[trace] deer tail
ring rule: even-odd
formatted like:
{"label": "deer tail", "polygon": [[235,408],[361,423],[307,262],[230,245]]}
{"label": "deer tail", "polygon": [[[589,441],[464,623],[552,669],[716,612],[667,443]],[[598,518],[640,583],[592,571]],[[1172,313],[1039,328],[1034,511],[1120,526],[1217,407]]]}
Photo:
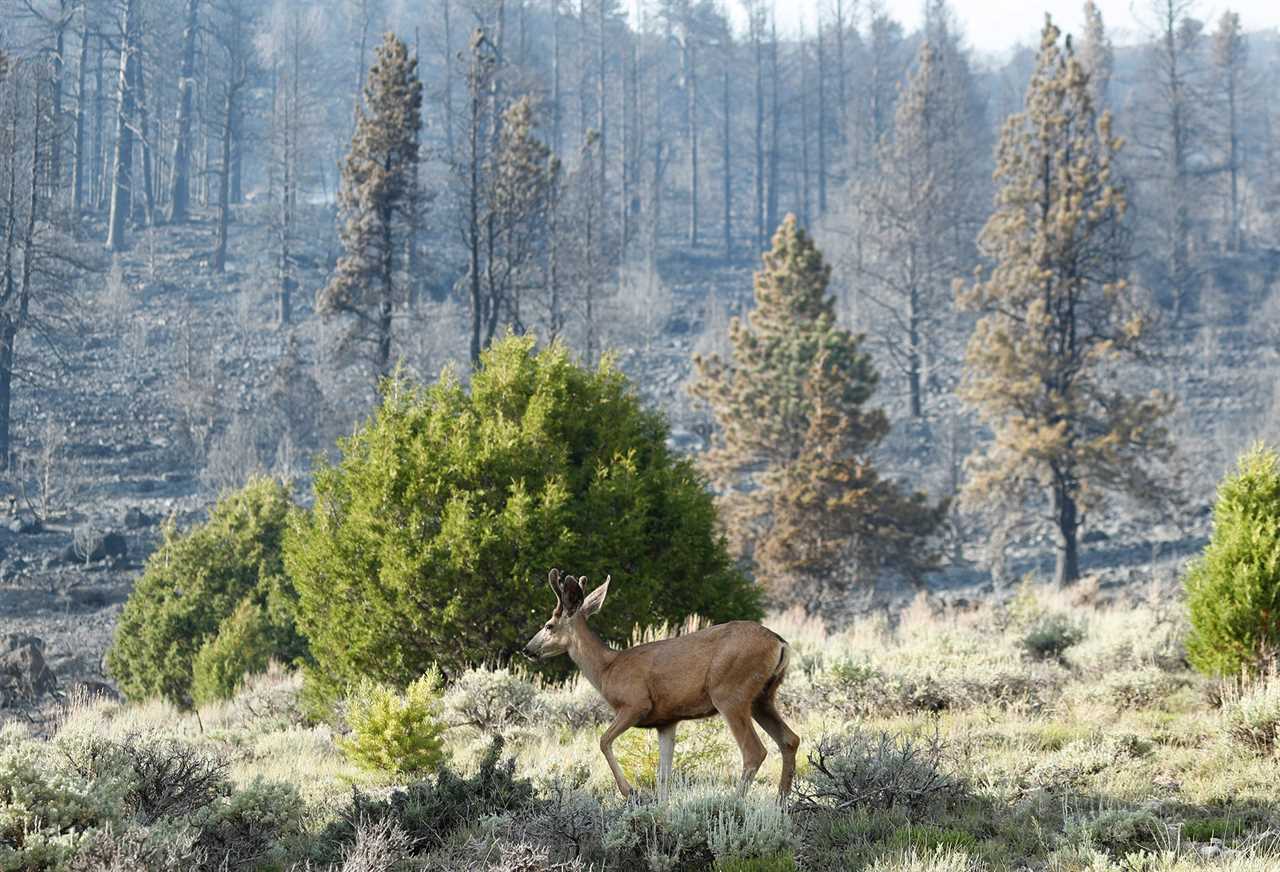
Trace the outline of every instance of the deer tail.
{"label": "deer tail", "polygon": [[774,670],[773,677],[780,683],[784,677],[790,665],[792,656],[790,645],[784,641],[782,641],[778,664]]}
{"label": "deer tail", "polygon": [[774,694],[783,682],[791,662],[792,655],[790,645],[779,636],[780,649],[778,660],[762,691],[762,695],[770,697]]}

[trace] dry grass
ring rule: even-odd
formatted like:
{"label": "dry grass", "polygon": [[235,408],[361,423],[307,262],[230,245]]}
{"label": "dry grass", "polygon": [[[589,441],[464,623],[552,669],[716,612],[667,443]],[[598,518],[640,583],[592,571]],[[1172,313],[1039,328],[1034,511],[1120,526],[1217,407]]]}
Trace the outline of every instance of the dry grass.
{"label": "dry grass", "polygon": [[[1006,607],[987,606],[961,613],[939,611],[922,599],[899,615],[869,617],[835,633],[793,611],[765,621],[791,643],[798,655],[785,687],[784,712],[803,739],[799,779],[815,776],[807,757],[824,735],[937,736],[939,772],[958,786],[924,815],[874,801],[794,813],[782,841],[769,842],[769,856],[752,857],[741,821],[765,814],[780,767],[779,754],[770,753],[744,810],[734,812],[708,798],[729,793],[738,765],[736,748],[718,719],[680,727],[672,812],[638,819],[618,798],[597,745],[604,711],[581,678],[563,687],[546,687],[523,673],[485,667],[450,702],[456,711],[476,710],[465,694],[501,691],[524,699],[518,712],[501,712],[490,726],[460,725],[446,733],[451,759],[462,772],[474,771],[495,729],[503,734],[519,775],[532,779],[538,797],[528,810],[499,814],[447,840],[439,862],[468,851],[543,857],[548,865],[577,858],[597,868],[658,868],[712,857],[688,852],[732,843],[734,853],[715,860],[723,868],[792,869],[861,868],[890,872],[962,872],[1026,867],[1058,871],[1241,872],[1280,868],[1280,808],[1274,788],[1280,773],[1274,742],[1280,683],[1274,676],[1236,693],[1207,693],[1207,683],[1186,671],[1181,656],[1182,624],[1159,605],[1095,608],[1028,586]],[[75,703],[67,712],[58,733],[116,739],[143,734],[172,737],[226,756],[232,782],[242,790],[264,780],[292,785],[305,802],[304,823],[312,837],[349,813],[353,788],[381,796],[398,786],[358,770],[339,752],[334,727],[304,723],[297,710],[298,677],[275,668],[249,681],[237,699],[185,714],[159,702],[119,705],[100,701]],[[1083,634],[1056,659],[1039,661],[1023,645],[1027,629],[1042,615],[1062,615]],[[618,752],[634,783],[652,784],[657,739],[635,730],[619,741]],[[623,839],[620,821],[650,839],[611,848],[607,837]],[[666,636],[664,629],[637,634],[637,641]]]}

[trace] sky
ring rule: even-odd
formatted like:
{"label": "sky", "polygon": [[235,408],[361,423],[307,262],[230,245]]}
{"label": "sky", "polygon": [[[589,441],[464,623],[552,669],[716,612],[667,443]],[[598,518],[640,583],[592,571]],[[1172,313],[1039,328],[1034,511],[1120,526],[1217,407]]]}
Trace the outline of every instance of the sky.
{"label": "sky", "polygon": [[[1036,45],[1046,10],[1058,26],[1067,33],[1080,33],[1084,0],[951,0],[952,7],[963,26],[969,44],[976,52],[999,54],[1017,44]],[[1194,0],[1192,14],[1212,25],[1226,8],[1239,13],[1244,30],[1251,31],[1280,27],[1280,0]],[[1147,28],[1143,23],[1150,21],[1151,0],[1095,0],[1114,42],[1119,45],[1134,43]],[[795,31],[802,23],[809,34],[813,32],[818,9],[832,6],[832,0],[775,0],[780,30]],[[885,9],[910,31],[918,27],[922,17],[923,0],[881,0]],[[740,1],[727,0],[727,4],[742,22]]]}

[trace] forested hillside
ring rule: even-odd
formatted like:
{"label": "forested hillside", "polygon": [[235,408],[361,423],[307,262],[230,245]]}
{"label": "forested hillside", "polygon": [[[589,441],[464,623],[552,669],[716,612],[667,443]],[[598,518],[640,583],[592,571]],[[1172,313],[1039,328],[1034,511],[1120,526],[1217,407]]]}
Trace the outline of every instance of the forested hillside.
{"label": "forested hillside", "polygon": [[[331,0],[2,0],[0,120],[0,492],[10,503],[0,545],[3,627],[43,636],[60,675],[102,679],[101,656],[123,600],[166,524],[183,530],[257,470],[293,479],[304,503],[314,465],[375,408],[377,378],[394,373],[429,383],[450,363],[464,382],[482,350],[509,331],[562,342],[587,366],[611,352],[644,401],[667,417],[673,449],[694,455],[720,497],[734,558],[783,605],[801,601],[835,621],[922,586],[960,602],[1003,589],[1029,571],[1066,582],[1088,576],[1112,594],[1176,580],[1182,559],[1205,543],[1213,484],[1252,440],[1275,435],[1275,285],[1280,267],[1280,138],[1273,89],[1280,39],[1234,14],[1184,0],[1153,0],[1134,10],[1143,29],[1121,46],[1090,4],[1085,31],[1055,41],[1065,89],[1068,57],[1083,77],[1059,143],[1055,110],[1030,100],[1046,48],[1026,45],[996,59],[967,50],[964,19],[944,0],[929,0],[922,28],[908,31],[885,4],[824,1],[809,32],[779,26],[770,3],[642,2],[633,10],[611,0]],[[1038,333],[1081,343],[1055,377],[1082,386],[1057,449],[1009,425],[1019,384],[1039,361],[1002,355],[974,336],[1013,336],[1001,315],[1028,304],[1016,212],[1037,136],[1046,155],[1089,153],[1091,176],[1076,179],[1090,242],[1049,235],[1035,243],[1065,270],[1061,301],[1092,300]],[[755,311],[768,332],[761,289],[787,261],[774,236],[788,216],[824,266],[807,274],[816,308],[779,323],[801,347],[819,334],[844,349],[841,376],[796,370],[835,417],[806,416],[793,444],[731,430],[751,400],[730,382],[754,378],[734,318]],[[845,492],[866,473],[881,481],[856,505]],[[810,511],[807,487],[853,509]],[[883,510],[904,526],[891,536],[868,520]]]}

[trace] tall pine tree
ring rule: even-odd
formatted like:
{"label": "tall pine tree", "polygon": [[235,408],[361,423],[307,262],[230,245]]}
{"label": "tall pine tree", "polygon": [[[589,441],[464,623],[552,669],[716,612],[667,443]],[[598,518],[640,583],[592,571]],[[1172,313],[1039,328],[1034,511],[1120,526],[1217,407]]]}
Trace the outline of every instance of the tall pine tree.
{"label": "tall pine tree", "polygon": [[932,561],[927,545],[946,507],[929,507],[921,494],[905,496],[896,484],[877,476],[870,456],[890,427],[882,410],[866,408],[879,379],[861,340],[836,324],[833,298],[826,292],[831,269],[793,215],[786,216],[755,278],[755,308],[745,320],[734,319],[730,326],[731,359],[695,357],[698,377],[691,391],[710,405],[720,437],[706,456],[707,470],[722,492],[722,508],[732,547],[745,556],[749,553],[778,603],[801,602],[812,612],[822,611],[854,582],[867,582],[885,565],[917,574]]}
{"label": "tall pine tree", "polygon": [[371,361],[379,378],[391,371],[392,317],[395,305],[404,295],[405,239],[413,230],[419,150],[417,133],[421,125],[422,86],[417,74],[417,58],[410,57],[406,45],[392,33],[387,33],[365,83],[363,105],[357,108],[356,126],[342,172],[339,206],[343,221],[339,234],[344,251],[329,282],[319,295],[317,308],[324,314],[348,316],[352,324],[346,340],[354,346],[372,347]]}
{"label": "tall pine tree", "polygon": [[1111,38],[1108,34],[1100,11],[1092,0],[1086,0],[1083,10],[1085,22],[1083,43],[1081,53],[1081,60],[1090,78],[1091,92],[1096,109],[1104,109],[1107,105],[1109,86],[1114,67],[1114,50]]}
{"label": "tall pine tree", "polygon": [[1026,97],[1025,110],[1007,119],[997,150],[997,206],[979,238],[982,251],[995,265],[958,290],[960,303],[982,314],[970,339],[962,394],[994,432],[994,438],[972,458],[966,497],[980,505],[1011,494],[1042,496],[1057,536],[1056,580],[1061,584],[1079,577],[1078,536],[1083,511],[1099,506],[1106,492],[1155,497],[1168,491],[1152,465],[1172,450],[1160,421],[1170,408],[1162,394],[1133,395],[1114,378],[1118,363],[1141,350],[1148,333],[1121,271],[1127,246],[1121,223],[1126,203],[1113,166],[1122,142],[1113,135],[1110,112],[1097,116],[1089,74],[1068,44],[1059,46],[1059,30],[1047,19],[1037,65]]}
{"label": "tall pine tree", "polygon": [[967,270],[974,257],[974,241],[984,214],[979,199],[985,189],[984,170],[972,144],[983,135],[972,110],[976,103],[966,59],[954,44],[941,38],[937,47],[926,41],[899,97],[893,127],[877,145],[877,172],[853,178],[849,187],[847,209],[857,243],[849,264],[870,304],[877,355],[889,365],[892,374],[905,378],[912,417],[923,417],[931,374],[947,357],[958,358],[959,348],[947,349],[954,320],[950,283]]}
{"label": "tall pine tree", "polygon": [[488,303],[484,347],[491,345],[501,319],[522,335],[530,325],[528,292],[533,290],[541,273],[537,258],[545,250],[549,210],[555,201],[555,188],[560,174],[559,161],[536,135],[532,100],[524,95],[511,104],[504,112],[486,198],[486,219],[482,230],[486,264],[482,277]]}
{"label": "tall pine tree", "polygon": [[1248,151],[1244,148],[1242,133],[1254,84],[1249,69],[1248,45],[1238,13],[1225,10],[1212,37],[1212,56],[1213,60],[1220,147],[1223,157],[1222,161],[1228,184],[1226,194],[1226,246],[1229,251],[1239,251],[1241,247],[1242,200],[1240,183],[1244,173],[1243,160]]}

